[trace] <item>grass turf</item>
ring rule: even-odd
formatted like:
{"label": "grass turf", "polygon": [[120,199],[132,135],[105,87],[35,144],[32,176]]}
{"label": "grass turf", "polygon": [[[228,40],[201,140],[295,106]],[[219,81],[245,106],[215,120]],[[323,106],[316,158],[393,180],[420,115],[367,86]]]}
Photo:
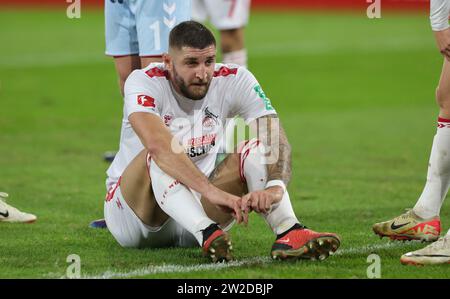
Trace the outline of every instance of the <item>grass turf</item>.
{"label": "grass turf", "polygon": [[[0,190],[10,193],[10,204],[38,215],[38,221],[34,225],[0,224],[0,278],[48,278],[65,276],[67,265],[66,256],[77,253],[81,258],[81,275],[95,277],[107,272],[128,273],[140,268],[148,271],[130,273],[130,277],[179,278],[366,278],[367,256],[373,252],[381,256],[382,278],[450,278],[449,266],[409,267],[399,264],[400,254],[423,247],[417,243],[392,243],[377,238],[371,231],[372,224],[398,215],[414,204],[424,184],[437,113],[433,95],[443,60],[435,48],[426,15],[384,14],[381,20],[368,20],[364,14],[291,13],[287,14],[254,12],[247,30],[249,65],[277,110],[291,142],[293,151],[293,175],[289,190],[295,210],[303,222],[315,230],[337,232],[342,238],[341,253],[322,262],[299,261],[294,263],[270,262],[268,255],[274,237],[260,218],[253,214],[248,227],[235,226],[231,231],[237,260],[247,262],[231,267],[182,268],[208,264],[197,249],[175,249],[137,250],[121,248],[107,231],[88,229],[88,222],[102,216],[106,165],[100,157],[104,151],[117,148],[122,108],[112,60],[104,56],[103,12],[83,11],[81,19],[66,19],[64,11],[28,11],[2,10],[0,16]],[[441,217],[445,234],[450,222],[450,204],[447,200],[442,209]],[[168,265],[176,265],[174,272],[151,271]]]}

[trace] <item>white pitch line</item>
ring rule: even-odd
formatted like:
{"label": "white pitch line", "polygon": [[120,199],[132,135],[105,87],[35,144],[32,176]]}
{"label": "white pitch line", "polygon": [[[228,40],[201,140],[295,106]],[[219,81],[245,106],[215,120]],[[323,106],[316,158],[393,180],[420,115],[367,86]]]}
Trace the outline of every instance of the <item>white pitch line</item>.
{"label": "white pitch line", "polygon": [[396,248],[403,247],[407,244],[400,242],[388,242],[390,243],[380,244],[368,245],[360,247],[352,247],[345,249],[339,250],[334,254],[337,255],[358,254],[367,253],[382,249]]}
{"label": "white pitch line", "polygon": [[[230,268],[246,266],[267,264],[273,262],[273,261],[269,256],[260,256],[226,263],[214,263],[195,265],[186,265],[168,264],[151,266],[134,270],[127,272],[123,272],[107,271],[98,275],[85,275],[81,278],[88,279],[103,279],[122,278],[139,277],[147,275],[151,275],[169,273],[182,273],[204,271],[215,271]],[[402,247],[406,245],[400,242],[399,242],[388,242],[390,243],[369,245],[358,247],[352,247],[345,249],[338,250],[335,254],[337,256],[342,255],[355,254],[370,253],[377,250]]]}
{"label": "white pitch line", "polygon": [[237,261],[233,261],[226,263],[213,263],[197,265],[179,265],[169,264],[165,265],[151,266],[144,268],[139,269],[128,272],[118,272],[108,271],[96,276],[84,276],[81,278],[90,279],[101,279],[122,278],[126,278],[142,276],[147,275],[167,273],[180,273],[193,272],[213,270],[220,270],[226,268],[238,267],[251,265],[258,264],[263,264],[271,262],[271,259],[268,257],[254,257]]}

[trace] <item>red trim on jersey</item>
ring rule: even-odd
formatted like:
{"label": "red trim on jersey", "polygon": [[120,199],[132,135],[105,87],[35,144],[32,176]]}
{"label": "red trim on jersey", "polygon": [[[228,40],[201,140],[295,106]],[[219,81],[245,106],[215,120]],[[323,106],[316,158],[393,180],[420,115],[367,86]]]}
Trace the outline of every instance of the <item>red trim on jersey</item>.
{"label": "red trim on jersey", "polygon": [[238,69],[237,68],[233,68],[231,69],[227,67],[223,66],[217,71],[214,71],[213,76],[214,77],[223,76],[225,77],[229,75],[236,75]]}
{"label": "red trim on jersey", "polygon": [[152,78],[155,77],[166,77],[167,80],[168,78],[168,74],[167,70],[163,70],[157,67],[155,67],[150,69],[145,72],[148,76]]}
{"label": "red trim on jersey", "polygon": [[450,119],[446,119],[444,118],[438,117],[438,122],[445,122],[450,123]]}

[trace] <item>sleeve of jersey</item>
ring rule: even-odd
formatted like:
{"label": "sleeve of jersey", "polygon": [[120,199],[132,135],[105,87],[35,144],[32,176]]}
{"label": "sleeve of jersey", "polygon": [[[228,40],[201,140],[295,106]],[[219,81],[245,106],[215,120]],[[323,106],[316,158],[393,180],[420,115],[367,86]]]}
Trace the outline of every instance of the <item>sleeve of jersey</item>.
{"label": "sleeve of jersey", "polygon": [[139,112],[153,113],[159,116],[160,115],[161,95],[160,97],[161,92],[159,83],[153,80],[149,80],[143,72],[138,70],[132,72],[125,82],[124,91],[125,96],[124,99],[124,114],[127,119],[132,113]]}
{"label": "sleeve of jersey", "polygon": [[236,83],[233,87],[233,94],[232,98],[234,102],[234,112],[243,118],[246,124],[250,123],[253,120],[266,115],[277,114],[271,103],[270,99],[265,94],[255,77],[246,68],[239,68],[236,78]]}
{"label": "sleeve of jersey", "polygon": [[450,0],[431,0],[430,3],[430,18],[431,26],[433,31],[441,31],[446,29],[449,28],[450,3]]}

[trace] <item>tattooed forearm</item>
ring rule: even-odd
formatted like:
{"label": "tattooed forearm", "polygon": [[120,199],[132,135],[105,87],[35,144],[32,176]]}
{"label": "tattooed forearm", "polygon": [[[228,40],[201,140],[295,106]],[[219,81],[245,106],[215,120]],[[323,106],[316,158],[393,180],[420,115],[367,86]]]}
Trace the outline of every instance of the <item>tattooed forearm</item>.
{"label": "tattooed forearm", "polygon": [[268,181],[273,180],[282,180],[287,187],[291,177],[291,147],[289,143],[285,132],[277,116],[275,115],[269,115],[257,119],[258,131],[258,137],[266,147],[270,147],[270,153],[274,153],[278,152],[278,158],[272,163],[268,164]]}

